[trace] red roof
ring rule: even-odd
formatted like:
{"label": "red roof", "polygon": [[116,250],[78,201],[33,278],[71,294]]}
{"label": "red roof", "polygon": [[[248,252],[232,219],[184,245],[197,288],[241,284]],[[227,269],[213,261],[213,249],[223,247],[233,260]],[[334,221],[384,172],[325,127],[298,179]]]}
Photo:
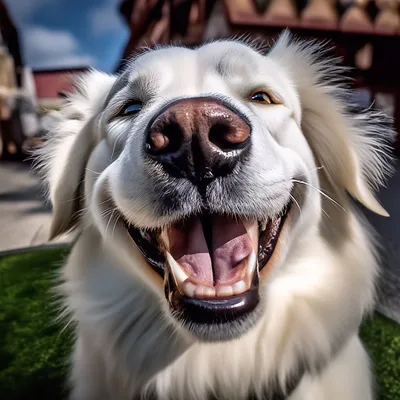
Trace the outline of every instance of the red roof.
{"label": "red roof", "polygon": [[84,68],[77,69],[50,70],[46,71],[33,71],[36,88],[38,98],[41,99],[45,98],[49,99],[56,98],[60,98],[60,93],[65,92],[71,91],[72,87],[71,83],[76,75],[84,72],[88,69]]}

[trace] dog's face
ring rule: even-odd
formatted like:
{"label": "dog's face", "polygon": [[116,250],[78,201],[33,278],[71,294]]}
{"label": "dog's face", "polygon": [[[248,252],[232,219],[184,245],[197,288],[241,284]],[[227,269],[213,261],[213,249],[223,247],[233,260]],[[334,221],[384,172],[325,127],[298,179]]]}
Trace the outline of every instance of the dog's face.
{"label": "dog's face", "polygon": [[[115,240],[114,251],[133,255],[127,262],[132,272],[158,293],[173,320],[200,340],[225,340],[238,337],[255,324],[264,313],[267,288],[280,273],[284,273],[285,260],[290,256],[302,235],[317,231],[322,213],[318,170],[321,166],[329,168],[327,182],[335,175],[333,186],[348,190],[363,203],[378,212],[383,212],[358,177],[358,171],[351,172],[353,151],[335,138],[329,138],[320,146],[315,136],[319,128],[326,131],[327,118],[307,106],[331,107],[320,92],[308,93],[304,103],[307,88],[295,81],[291,70],[304,69],[304,65],[285,67],[283,53],[277,50],[267,57],[240,42],[215,42],[194,50],[172,47],[148,52],[133,61],[102,98],[102,106],[90,124],[96,124],[96,137],[90,147],[90,160],[85,166],[96,174],[86,175],[84,191],[87,205],[98,228],[109,241]],[[350,153],[343,157],[348,164],[335,160],[339,152]],[[315,117],[306,121],[304,111]],[[325,113],[341,111],[323,109]],[[76,150],[83,151],[81,143]]]}
{"label": "dog's face", "polygon": [[[165,294],[174,317],[199,337],[207,339],[225,339],[239,335],[255,322],[262,311],[261,287],[277,259],[282,234],[288,242],[293,227],[285,229],[286,224],[295,224],[295,218],[287,218],[292,211],[291,195],[296,178],[316,186],[315,165],[311,151],[300,129],[300,105],[297,95],[275,63],[242,44],[232,42],[209,44],[197,50],[170,48],[150,52],[135,60],[117,80],[106,101],[102,121],[108,146],[114,149],[115,162],[107,174],[110,197],[124,220],[133,242],[140,249],[148,264],[164,279]],[[306,202],[318,202],[318,196],[310,196]]]}

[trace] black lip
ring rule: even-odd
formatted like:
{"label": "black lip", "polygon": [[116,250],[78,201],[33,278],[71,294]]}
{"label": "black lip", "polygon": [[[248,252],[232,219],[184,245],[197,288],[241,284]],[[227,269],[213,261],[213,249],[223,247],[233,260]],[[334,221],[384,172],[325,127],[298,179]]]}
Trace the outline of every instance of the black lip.
{"label": "black lip", "polygon": [[251,289],[246,292],[239,295],[223,299],[198,299],[185,296],[175,292],[173,296],[170,304],[174,312],[177,312],[184,325],[187,321],[204,325],[215,324],[221,324],[234,321],[241,318],[254,310],[260,301],[259,294],[258,285],[254,285]]}
{"label": "black lip", "polygon": [[[163,278],[165,274],[165,268],[166,260],[164,255],[156,244],[154,244],[158,242],[157,236],[157,232],[153,231],[143,232],[143,231],[132,226],[133,225],[126,224],[128,232],[139,250],[145,259],[156,272]],[[147,238],[146,235],[150,235]]]}

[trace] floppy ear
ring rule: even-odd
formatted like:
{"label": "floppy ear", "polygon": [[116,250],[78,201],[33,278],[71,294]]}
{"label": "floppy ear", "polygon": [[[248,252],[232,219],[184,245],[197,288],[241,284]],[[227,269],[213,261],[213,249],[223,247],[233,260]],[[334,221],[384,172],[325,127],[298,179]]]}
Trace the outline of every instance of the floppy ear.
{"label": "floppy ear", "polygon": [[116,78],[93,70],[77,79],[75,92],[70,95],[67,102],[60,112],[54,112],[48,116],[52,119],[45,145],[38,152],[38,165],[44,174],[48,188],[49,196],[53,206],[53,218],[50,233],[50,239],[74,229],[77,224],[82,202],[82,190],[86,164],[99,139],[99,133],[96,125],[97,117],[101,110],[104,101]]}
{"label": "floppy ear", "polygon": [[318,165],[323,167],[323,172],[334,191],[338,193],[346,191],[367,208],[379,215],[388,216],[386,211],[375,198],[374,191],[384,184],[387,176],[392,171],[391,145],[395,135],[390,119],[381,113],[370,109],[355,113],[347,102],[351,94],[343,81],[346,68],[340,65],[337,59],[326,58],[327,49],[313,42],[296,42],[285,31],[268,56],[277,61],[282,68],[287,71],[298,94],[301,105],[301,115],[299,119],[302,131],[311,147]]}

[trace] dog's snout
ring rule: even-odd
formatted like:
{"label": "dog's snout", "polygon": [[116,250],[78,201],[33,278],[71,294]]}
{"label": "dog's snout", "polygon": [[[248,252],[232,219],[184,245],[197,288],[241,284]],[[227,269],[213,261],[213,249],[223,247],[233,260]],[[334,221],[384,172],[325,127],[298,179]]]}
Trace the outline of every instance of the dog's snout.
{"label": "dog's snout", "polygon": [[151,125],[147,134],[145,147],[147,154],[164,165],[167,170],[172,174],[200,180],[208,180],[228,174],[233,170],[244,151],[250,147],[251,129],[249,124],[239,113],[234,111],[219,100],[206,98],[194,98],[180,100],[165,108],[155,119]]}

